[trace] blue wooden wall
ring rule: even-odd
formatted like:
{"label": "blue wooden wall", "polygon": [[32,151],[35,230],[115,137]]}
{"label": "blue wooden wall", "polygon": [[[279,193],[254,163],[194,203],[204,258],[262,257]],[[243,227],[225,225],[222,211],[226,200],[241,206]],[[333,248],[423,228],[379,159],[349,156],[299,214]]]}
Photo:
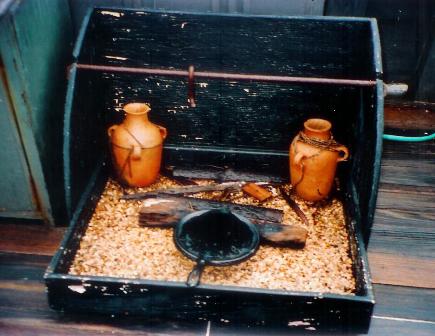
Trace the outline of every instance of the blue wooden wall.
{"label": "blue wooden wall", "polygon": [[14,216],[14,212],[28,213],[26,217],[37,218],[53,223],[53,217],[61,219],[64,212],[61,149],[62,145],[62,128],[66,79],[66,67],[70,59],[73,38],[68,0],[23,0],[3,2],[0,14],[0,57],[2,65],[2,84],[0,88],[2,123],[2,130],[6,127],[10,131],[0,133],[0,141],[7,150],[0,151],[0,185],[3,192],[0,193],[0,216]]}

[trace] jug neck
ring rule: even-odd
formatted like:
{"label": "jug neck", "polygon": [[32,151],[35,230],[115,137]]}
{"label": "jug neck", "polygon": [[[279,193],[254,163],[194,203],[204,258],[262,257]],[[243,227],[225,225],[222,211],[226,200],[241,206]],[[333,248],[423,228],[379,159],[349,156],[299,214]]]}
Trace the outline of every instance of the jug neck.
{"label": "jug neck", "polygon": [[304,131],[305,135],[311,138],[315,138],[321,140],[329,140],[331,137],[331,128],[332,126],[330,122],[326,120],[322,119],[308,119],[304,124]]}
{"label": "jug neck", "polygon": [[150,108],[147,104],[139,103],[132,103],[125,105],[123,109],[126,113],[126,118],[124,122],[124,123],[126,127],[135,125],[139,123],[142,124],[147,123],[149,122],[148,117],[148,113],[151,109]]}

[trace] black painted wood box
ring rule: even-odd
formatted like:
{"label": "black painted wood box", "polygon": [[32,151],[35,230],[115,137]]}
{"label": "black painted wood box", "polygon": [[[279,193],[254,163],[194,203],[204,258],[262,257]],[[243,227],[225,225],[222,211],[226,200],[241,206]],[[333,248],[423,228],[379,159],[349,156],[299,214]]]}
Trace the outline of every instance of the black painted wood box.
{"label": "black painted wood box", "polygon": [[[51,308],[64,311],[141,315],[151,317],[221,321],[246,325],[284,326],[290,329],[306,328],[291,321],[308,321],[317,330],[368,331],[374,302],[365,246],[368,241],[375,207],[380,169],[383,123],[383,86],[379,38],[376,21],[371,19],[322,17],[272,17],[181,13],[104,9],[95,9],[85,18],[74,52],[74,61],[69,71],[69,83],[65,113],[64,145],[65,190],[71,221],[70,226],[60,248],[46,272],[45,277]],[[323,117],[332,121],[336,139],[350,148],[351,158],[339,170],[357,286],[356,296],[306,292],[293,292],[236,287],[203,285],[189,289],[184,283],[91,276],[86,277],[69,275],[68,270],[107,179],[107,126],[121,120],[120,106],[131,101],[148,101],[152,107],[151,120],[168,128],[168,136],[164,150],[164,164],[185,167],[227,166],[235,170],[256,172],[288,178],[288,146],[306,118]],[[195,78],[197,108],[191,108],[187,102],[188,76],[154,75],[137,69],[157,69],[186,71],[190,64],[199,72],[230,73],[293,77],[284,81]],[[84,286],[87,290],[82,293],[70,289],[75,285]]]}

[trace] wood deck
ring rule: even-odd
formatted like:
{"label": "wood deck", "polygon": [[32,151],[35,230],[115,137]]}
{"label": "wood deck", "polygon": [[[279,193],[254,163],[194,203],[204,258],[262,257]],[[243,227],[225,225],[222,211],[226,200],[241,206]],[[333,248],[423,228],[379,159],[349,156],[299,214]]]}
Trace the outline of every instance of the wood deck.
{"label": "wood deck", "polygon": [[[369,258],[376,298],[376,304],[369,335],[435,335],[435,141],[421,143],[402,143],[384,142],[381,182],[374,225],[369,246]],[[45,269],[52,255],[58,247],[65,228],[48,229],[36,224],[22,224],[0,223],[0,335],[89,335],[100,334],[115,335],[207,335],[207,324],[151,320],[146,321],[129,318],[115,320],[93,316],[78,316],[64,315],[49,309],[42,277]],[[396,133],[435,131],[435,107],[423,108],[414,106],[405,108],[386,107],[386,133]],[[237,330],[210,325],[210,335],[228,334],[261,335],[281,334],[271,330]]]}

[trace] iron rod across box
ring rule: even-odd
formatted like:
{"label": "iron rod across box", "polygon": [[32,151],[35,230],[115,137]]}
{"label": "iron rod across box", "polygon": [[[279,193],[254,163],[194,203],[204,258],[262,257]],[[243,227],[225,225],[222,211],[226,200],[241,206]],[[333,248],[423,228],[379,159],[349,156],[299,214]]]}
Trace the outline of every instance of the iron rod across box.
{"label": "iron rod across box", "polygon": [[[291,76],[262,75],[256,74],[247,74],[227,73],[213,72],[195,71],[193,76],[200,78],[217,79],[239,81],[275,82],[278,83],[310,83],[346,85],[363,86],[372,86],[376,85],[376,81],[372,80],[358,80],[348,79],[326,78]],[[163,76],[188,77],[189,75],[189,70],[176,70],[168,69],[148,68],[125,67],[115,66],[99,65],[83,64],[77,64],[77,68],[81,69],[105,72],[113,72],[124,73],[143,74]]]}

